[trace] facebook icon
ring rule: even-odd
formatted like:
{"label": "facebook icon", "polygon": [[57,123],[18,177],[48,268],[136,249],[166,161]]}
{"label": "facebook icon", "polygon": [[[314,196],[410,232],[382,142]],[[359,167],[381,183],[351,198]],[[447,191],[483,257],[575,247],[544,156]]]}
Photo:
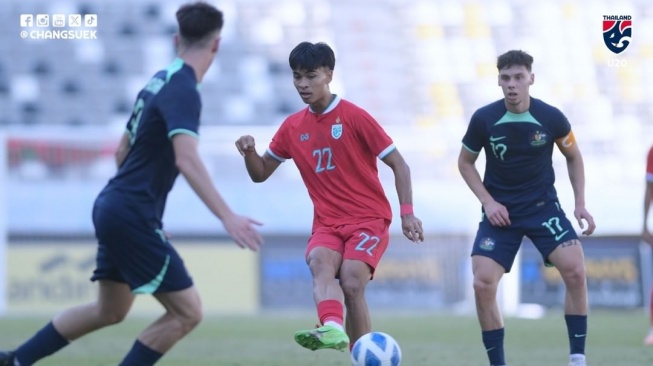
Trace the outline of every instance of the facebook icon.
{"label": "facebook icon", "polygon": [[33,22],[33,18],[32,14],[21,14],[20,17],[20,26],[23,27],[31,27],[35,24]]}

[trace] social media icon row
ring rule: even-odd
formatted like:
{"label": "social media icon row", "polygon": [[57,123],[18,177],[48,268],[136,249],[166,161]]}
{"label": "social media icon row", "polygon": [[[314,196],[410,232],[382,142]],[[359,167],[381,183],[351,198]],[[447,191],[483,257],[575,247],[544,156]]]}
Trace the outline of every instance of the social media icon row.
{"label": "social media icon row", "polygon": [[52,14],[52,17],[48,14],[20,14],[20,27],[49,27],[51,23],[53,27],[66,27],[66,19],[68,27],[97,27],[97,14],[86,14],[82,16],[81,14]]}

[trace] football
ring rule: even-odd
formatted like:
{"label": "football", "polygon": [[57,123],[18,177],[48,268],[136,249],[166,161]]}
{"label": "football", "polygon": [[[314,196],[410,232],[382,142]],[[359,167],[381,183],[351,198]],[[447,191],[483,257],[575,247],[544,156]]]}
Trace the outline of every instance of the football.
{"label": "football", "polygon": [[371,332],[360,337],[355,343],[351,352],[351,358],[352,366],[398,366],[401,364],[402,354],[398,342],[391,336],[382,332]]}

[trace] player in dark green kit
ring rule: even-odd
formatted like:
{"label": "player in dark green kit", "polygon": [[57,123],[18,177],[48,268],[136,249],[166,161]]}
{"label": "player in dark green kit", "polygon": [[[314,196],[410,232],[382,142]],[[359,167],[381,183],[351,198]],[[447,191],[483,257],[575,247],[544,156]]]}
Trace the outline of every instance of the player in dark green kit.
{"label": "player in dark green kit", "polygon": [[98,300],[92,303],[71,308],[59,314],[48,324],[14,351],[0,353],[0,366],[29,366],[61,349],[74,340],[103,327],[121,322],[130,310],[136,294],[151,294],[162,304],[166,313],[142,332],[120,366],[153,365],[200,322],[202,315],[200,297],[180,257],[163,232],[162,218],[168,193],[180,172],[210,210],[223,224],[226,230],[240,247],[257,250],[263,240],[253,226],[255,221],[233,213],[217,191],[197,151],[201,102],[197,88],[218,51],[223,20],[223,13],[208,3],[198,2],[182,6],[176,13],[180,32],[175,38],[178,56],[166,69],[156,73],[138,95],[134,110],[116,155],[118,172],[97,197],[93,210],[93,220],[98,241],[97,266],[91,279],[99,283]]}
{"label": "player in dark green kit", "polygon": [[[531,239],[547,264],[555,266],[560,273],[566,286],[565,314],[570,344],[569,366],[586,366],[585,343],[587,332],[587,293],[583,251],[576,232],[560,206],[554,185],[555,177],[551,159],[555,144],[566,158],[569,175],[575,198],[574,216],[582,229],[586,227],[582,234],[589,235],[595,230],[594,220],[585,207],[583,160],[569,123],[564,115],[558,109],[530,96],[529,88],[534,82],[534,75],[531,71],[533,58],[525,52],[514,50],[501,55],[496,63],[499,73],[498,83],[504,94],[504,98],[477,110],[472,117],[463,141],[458,163],[462,177],[482,204],[482,217],[472,251],[473,282],[477,311],[485,346],[491,366],[506,365],[503,346],[504,334],[503,320],[496,301],[497,287],[504,273],[509,272],[524,235]],[[482,181],[475,164],[481,150],[485,150],[486,160],[485,176]]]}

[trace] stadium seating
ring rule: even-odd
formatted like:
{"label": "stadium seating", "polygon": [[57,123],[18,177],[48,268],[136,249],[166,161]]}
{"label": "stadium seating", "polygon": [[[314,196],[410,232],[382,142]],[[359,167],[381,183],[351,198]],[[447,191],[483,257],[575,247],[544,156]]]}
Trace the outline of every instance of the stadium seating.
{"label": "stadium seating", "polygon": [[[337,61],[333,90],[368,109],[384,126],[416,126],[426,129],[439,146],[433,149],[433,156],[449,162],[456,153],[468,119],[478,106],[501,97],[495,82],[495,57],[509,48],[521,48],[535,55],[536,81],[531,93],[560,107],[569,118],[588,152],[617,162],[625,157],[613,147],[612,138],[624,128],[641,147],[640,155],[653,136],[653,39],[641,35],[653,32],[653,5],[644,0],[627,0],[619,8],[634,15],[634,40],[623,56],[614,57],[603,44],[601,30],[602,10],[591,1],[554,1],[532,4],[516,0],[476,1],[389,0],[367,1],[324,0],[240,1],[219,1],[226,15],[221,54],[203,84],[204,125],[277,125],[285,115],[303,106],[293,89],[286,58],[293,46],[304,40],[329,42],[336,49]],[[95,125],[124,124],[135,94],[151,74],[174,56],[171,37],[175,30],[174,12],[182,0],[136,2],[124,0],[105,2],[66,0],[50,3],[33,0],[9,0],[0,16],[0,31],[5,35],[0,47],[0,125]],[[32,40],[19,38],[19,15],[25,13],[98,13],[98,40]],[[608,59],[625,58],[627,67],[609,66]],[[620,120],[630,121],[619,127]]]}

